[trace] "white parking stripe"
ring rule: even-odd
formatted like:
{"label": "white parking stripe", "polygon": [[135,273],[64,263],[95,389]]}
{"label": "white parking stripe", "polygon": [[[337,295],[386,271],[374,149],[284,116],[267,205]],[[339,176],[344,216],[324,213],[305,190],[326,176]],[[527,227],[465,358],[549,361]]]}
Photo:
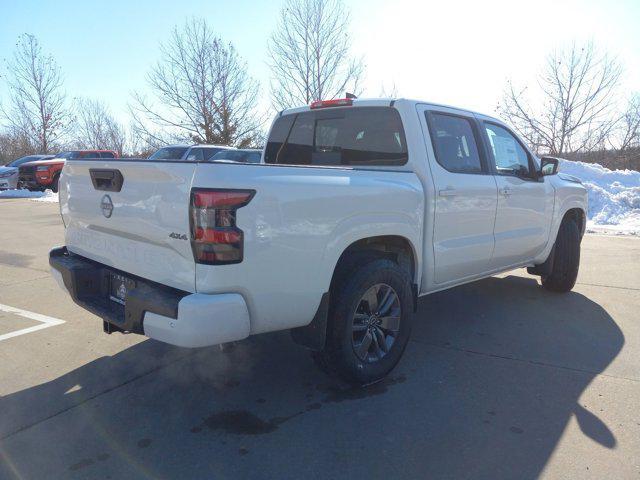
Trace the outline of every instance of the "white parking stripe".
{"label": "white parking stripe", "polygon": [[16,314],[22,317],[40,322],[42,324],[11,332],[6,334],[0,335],[0,341],[47,328],[65,323],[65,321],[51,317],[17,308],[2,304],[0,304],[0,311]]}

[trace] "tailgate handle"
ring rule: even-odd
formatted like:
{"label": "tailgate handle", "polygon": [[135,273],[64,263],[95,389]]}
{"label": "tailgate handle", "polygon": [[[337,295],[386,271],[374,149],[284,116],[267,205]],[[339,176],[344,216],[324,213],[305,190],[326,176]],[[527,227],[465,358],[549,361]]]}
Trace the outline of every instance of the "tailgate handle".
{"label": "tailgate handle", "polygon": [[95,189],[103,191],[117,192],[121,191],[124,179],[120,171],[116,169],[95,169],[89,169],[92,182]]}

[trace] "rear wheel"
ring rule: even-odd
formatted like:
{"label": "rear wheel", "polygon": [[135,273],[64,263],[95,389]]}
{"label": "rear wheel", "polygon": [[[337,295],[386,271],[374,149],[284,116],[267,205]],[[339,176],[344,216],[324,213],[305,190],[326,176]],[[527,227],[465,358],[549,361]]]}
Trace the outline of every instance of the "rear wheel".
{"label": "rear wheel", "polygon": [[59,174],[58,174],[54,176],[54,177],[51,184],[50,183],[50,188],[52,191],[52,192],[56,193],[58,192],[59,184]]}
{"label": "rear wheel", "polygon": [[571,219],[566,218],[561,225],[555,242],[553,264],[550,275],[542,275],[542,284],[544,288],[551,291],[563,293],[571,290],[575,284],[578,273],[580,257],[580,234],[576,222]]}
{"label": "rear wheel", "polygon": [[342,270],[331,292],[331,302],[326,344],[324,350],[315,355],[324,370],[336,371],[346,381],[358,384],[368,384],[380,380],[394,368],[402,356],[410,335],[413,306],[413,295],[410,278],[406,271],[393,261],[378,258],[359,266]]}

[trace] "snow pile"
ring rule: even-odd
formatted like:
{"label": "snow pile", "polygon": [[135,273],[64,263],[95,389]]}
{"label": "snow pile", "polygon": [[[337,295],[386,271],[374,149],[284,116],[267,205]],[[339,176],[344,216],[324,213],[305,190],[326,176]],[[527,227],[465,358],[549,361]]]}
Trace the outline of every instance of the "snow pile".
{"label": "snow pile", "polygon": [[632,170],[611,170],[600,165],[581,162],[561,161],[560,172],[568,174],[579,178],[587,189],[589,197],[588,230],[593,231],[628,234],[640,235],[640,172]]}
{"label": "snow pile", "polygon": [[55,193],[50,190],[46,190],[43,195],[32,199],[33,201],[51,203],[57,203],[59,202],[59,198],[58,193]]}
{"label": "snow pile", "polygon": [[24,189],[17,190],[16,188],[11,190],[6,190],[0,191],[0,199],[7,198],[26,198],[41,202],[58,202],[58,193],[54,193],[50,190],[46,190],[45,192],[35,191],[31,191]]}

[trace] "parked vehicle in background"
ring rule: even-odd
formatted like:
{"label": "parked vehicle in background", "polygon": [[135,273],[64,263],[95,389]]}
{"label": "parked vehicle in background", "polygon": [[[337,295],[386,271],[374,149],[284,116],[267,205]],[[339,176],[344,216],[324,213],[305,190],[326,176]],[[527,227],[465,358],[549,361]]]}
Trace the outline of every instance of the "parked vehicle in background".
{"label": "parked vehicle in background", "polygon": [[19,188],[18,187],[19,166],[29,162],[53,158],[53,155],[28,155],[15,160],[3,166],[0,166],[0,190],[13,189]]}
{"label": "parked vehicle in background", "polygon": [[262,150],[256,149],[239,149],[235,150],[226,150],[219,152],[213,156],[210,160],[212,161],[221,160],[228,160],[237,162],[250,163],[260,163],[262,155]]}
{"label": "parked vehicle in background", "polygon": [[198,144],[191,145],[187,144],[177,144],[161,148],[150,156],[148,159],[157,161],[168,160],[201,161],[209,161],[213,156],[222,151],[231,150],[235,150],[234,147],[220,145]]}
{"label": "parked vehicle in background", "polygon": [[379,380],[396,366],[408,342],[418,297],[523,266],[542,278],[543,287],[554,292],[571,291],[577,278],[581,241],[586,225],[587,191],[580,183],[557,175],[558,158],[537,158],[511,129],[498,119],[461,109],[410,100],[365,100],[339,99],[282,111],[271,126],[262,164],[187,162],[69,160],[61,184],[60,205],[65,227],[66,246],[50,251],[50,264],[56,280],[78,304],[102,318],[105,332],[129,331],[182,347],[199,347],[239,340],[253,334],[292,328],[293,339],[313,350],[320,365],[352,382],[364,384]]}
{"label": "parked vehicle in background", "polygon": [[91,158],[112,159],[120,157],[117,152],[110,150],[76,150],[61,152],[50,159],[24,163],[19,168],[18,187],[41,191],[49,189],[57,193],[60,173],[66,161],[70,159],[84,159]]}

